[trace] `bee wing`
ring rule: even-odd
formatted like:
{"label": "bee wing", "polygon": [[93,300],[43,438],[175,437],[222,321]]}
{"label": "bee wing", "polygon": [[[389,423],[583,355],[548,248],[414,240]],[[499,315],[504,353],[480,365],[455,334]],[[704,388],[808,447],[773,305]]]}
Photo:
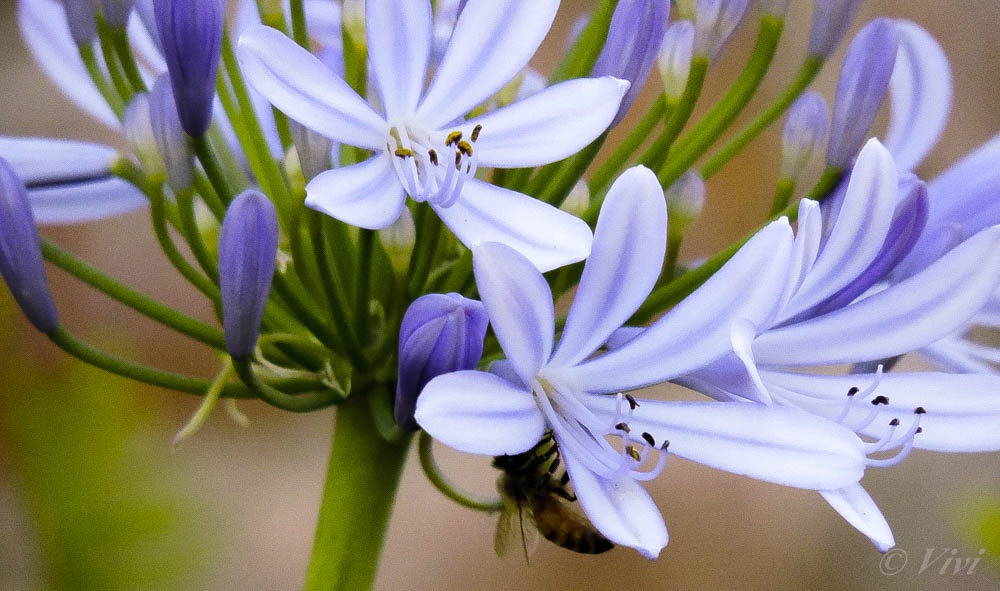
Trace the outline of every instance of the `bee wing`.
{"label": "bee wing", "polygon": [[520,548],[524,553],[526,559],[534,553],[538,546],[540,538],[539,532],[530,517],[526,515],[516,507],[504,509],[500,514],[494,538],[494,549],[496,554],[501,557],[509,556],[515,548]]}

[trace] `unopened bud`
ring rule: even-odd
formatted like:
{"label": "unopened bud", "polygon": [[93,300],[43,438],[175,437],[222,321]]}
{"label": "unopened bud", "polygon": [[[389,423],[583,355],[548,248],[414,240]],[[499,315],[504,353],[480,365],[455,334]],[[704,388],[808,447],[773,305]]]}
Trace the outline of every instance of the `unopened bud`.
{"label": "unopened bud", "polygon": [[111,27],[122,28],[126,26],[133,7],[133,0],[101,0],[101,5],[104,18]]}
{"label": "unopened bud", "polygon": [[811,91],[799,97],[790,108],[783,132],[781,169],[780,176],[784,179],[796,180],[825,140],[829,124],[829,114],[825,99],[818,93]]}
{"label": "unopened bud", "polygon": [[591,200],[591,194],[587,182],[582,179],[576,183],[560,206],[560,209],[578,217],[582,217],[589,207]]}
{"label": "unopened bud", "polygon": [[289,126],[292,133],[292,139],[304,179],[308,182],[320,173],[329,169],[331,164],[332,140],[293,120],[289,120]]}
{"label": "unopened bud", "polygon": [[77,45],[87,45],[96,40],[97,34],[96,16],[97,12],[97,0],[62,0],[68,24],[72,38]]}
{"label": "unopened bud", "polygon": [[224,217],[219,236],[219,281],[226,348],[231,357],[237,360],[250,359],[254,353],[266,304],[268,300],[276,260],[279,230],[276,210],[266,196],[256,190],[247,190],[233,199]]}
{"label": "unopened bud", "polygon": [[834,51],[849,28],[860,4],[860,0],[815,0],[814,5],[808,52],[810,56],[826,58]]}
{"label": "unopened bud", "polygon": [[714,60],[741,22],[748,6],[750,0],[697,0],[697,13],[695,17],[695,30],[694,55]]}
{"label": "unopened bud", "polygon": [[26,187],[7,160],[0,158],[0,273],[19,307],[38,330],[47,334],[58,328],[59,324],[58,314],[47,283],[39,235],[28,200]]}
{"label": "unopened bud", "polygon": [[387,227],[377,231],[381,242],[393,268],[397,273],[404,274],[409,266],[411,256],[416,240],[416,229],[413,217],[409,209],[404,207],[398,219]]}
{"label": "unopened bud", "polygon": [[123,125],[124,133],[130,147],[137,158],[147,177],[155,183],[159,183],[166,179],[166,170],[163,158],[160,153],[153,130],[150,102],[150,97],[148,93],[139,93],[134,95],[125,111],[123,118]]}
{"label": "unopened bud", "polygon": [[682,175],[669,187],[664,192],[669,220],[668,231],[672,238],[678,238],[682,236],[688,225],[700,216],[705,204],[706,192],[705,182],[699,173],[693,170],[689,170]]}
{"label": "unopened bud", "polygon": [[424,295],[413,302],[405,313],[400,327],[398,379],[394,414],[396,422],[400,427],[413,430],[418,428],[414,415],[417,399],[424,386],[434,377],[455,371],[474,369],[481,358],[488,319],[485,308],[481,302],[465,298],[456,293]]}
{"label": "unopened bud", "polygon": [[791,0],[761,0],[759,4],[763,13],[779,18],[783,19],[787,12]]}
{"label": "unopened bud", "polygon": [[680,99],[688,82],[693,51],[695,28],[693,22],[682,20],[671,24],[668,28],[661,46],[658,58],[658,65],[664,89],[664,94],[668,101],[676,101]]}
{"label": "unopened bud", "polygon": [[175,191],[182,191],[190,188],[194,181],[194,163],[189,138],[183,129],[177,113],[170,83],[165,73],[154,84],[149,97],[150,117],[153,135],[165,168],[168,182]]}

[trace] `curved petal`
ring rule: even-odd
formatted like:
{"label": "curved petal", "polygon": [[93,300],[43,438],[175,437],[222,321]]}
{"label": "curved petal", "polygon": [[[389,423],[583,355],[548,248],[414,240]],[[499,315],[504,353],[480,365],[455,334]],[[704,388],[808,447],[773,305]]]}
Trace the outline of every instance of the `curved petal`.
{"label": "curved petal", "polygon": [[462,10],[444,55],[417,113],[421,120],[434,123],[439,127],[451,122],[468,112],[498,91],[526,66],[550,28],[559,4],[558,0],[493,0],[489,2],[469,2]]}
{"label": "curved petal", "polygon": [[643,333],[619,348],[574,367],[559,370],[560,378],[568,385],[582,391],[607,393],[637,388],[671,379],[695,370],[731,351],[732,323],[739,318],[759,327],[770,324],[784,289],[792,238],[787,220],[782,219],[770,224],[755,235],[718,271],[697,290],[686,298]]}
{"label": "curved petal", "polygon": [[890,527],[875,502],[859,483],[842,489],[830,491],[819,491],[826,501],[848,522],[871,540],[880,552],[886,552],[896,544]]}
{"label": "curved petal", "polygon": [[320,60],[275,29],[257,25],[240,36],[238,51],[241,68],[251,85],[276,107],[304,125],[325,136],[340,142],[368,149],[384,149],[386,124],[383,118],[345,82],[330,71]]}
{"label": "curved petal", "polygon": [[474,179],[468,179],[463,187],[461,197],[449,207],[432,206],[442,220],[463,244],[470,247],[487,242],[498,242],[508,245],[530,260],[542,272],[582,260],[588,256],[591,250],[592,236],[590,229],[582,220],[536,199]]}
{"label": "curved petal", "polygon": [[704,394],[720,401],[747,401],[771,404],[772,399],[756,368],[752,353],[752,343],[756,335],[755,327],[747,321],[739,319],[732,324],[733,353],[725,356],[693,372],[678,378],[674,382]]}
{"label": "curved petal", "polygon": [[28,197],[36,222],[41,225],[53,225],[78,223],[101,220],[148,206],[148,201],[145,195],[133,185],[119,178],[112,177],[91,182],[38,188],[29,190]]}
{"label": "curved petal", "polygon": [[69,30],[65,12],[61,3],[54,0],[19,0],[17,13],[21,32],[35,59],[60,91],[85,112],[108,127],[120,130],[120,123],[89,77]]}
{"label": "curved petal", "polygon": [[[632,432],[650,432],[656,441],[667,440],[669,453],[718,469],[792,487],[820,490],[836,489],[858,483],[867,464],[862,442],[853,432],[833,422],[798,409],[750,403],[670,402],[642,399],[627,422]],[[592,411],[613,423],[617,420],[617,400],[612,396],[588,395],[582,400]]]}
{"label": "curved petal", "polygon": [[501,378],[480,371],[460,371],[439,376],[430,381],[424,388],[416,402],[415,420],[434,438],[458,450],[470,453],[492,455],[517,454],[528,450],[540,440],[544,433],[545,423],[530,391],[516,387]]}
{"label": "curved petal", "polygon": [[627,82],[609,77],[589,79],[575,79],[558,84],[508,106],[463,123],[461,129],[468,135],[477,124],[482,126],[475,148],[480,166],[508,168],[536,166],[556,161],[574,154],[604,132],[617,113],[620,100],[629,87]]}
{"label": "curved petal", "polygon": [[0,155],[10,163],[20,178],[29,188],[35,185],[81,181],[109,176],[112,163],[119,154],[113,148],[95,143],[45,138],[0,136]]}
{"label": "curved petal", "polygon": [[389,120],[409,115],[417,108],[424,85],[431,45],[431,32],[432,16],[430,3],[410,0],[380,0],[366,3],[365,13],[369,58],[376,87]]}
{"label": "curved petal", "polygon": [[825,238],[818,256],[795,294],[782,313],[782,318],[792,318],[809,310],[850,283],[867,268],[881,251],[892,222],[898,187],[898,178],[891,154],[876,140],[870,140],[861,151],[851,174],[843,201],[831,230]]}
{"label": "curved petal", "polygon": [[627,170],[612,185],[602,206],[598,220],[591,254],[586,263],[558,348],[549,365],[575,365],[600,347],[636,310],[652,289],[660,272],[665,251],[667,224],[667,212],[662,190],[653,172],[642,166]]}
{"label": "curved petal", "polygon": [[506,245],[498,243],[486,243],[474,248],[474,270],[477,287],[499,343],[524,384],[530,385],[551,354],[554,337],[554,310],[551,291],[543,276],[527,259]]}
{"label": "curved petal", "polygon": [[890,82],[891,118],[885,138],[886,147],[891,151],[900,170],[914,170],[936,143],[947,122],[952,102],[952,79],[949,63],[943,50],[928,32],[913,22],[902,20],[894,20],[899,42],[894,70]]}
{"label": "curved petal", "polygon": [[647,558],[654,559],[668,542],[667,530],[661,514],[652,499],[642,485],[628,477],[611,480],[600,477],[584,467],[570,454],[562,453],[563,459],[579,503],[592,523],[603,535],[616,544],[634,548]]}
{"label": "curved petal", "polygon": [[764,333],[755,341],[754,350],[758,364],[801,366],[859,362],[887,358],[912,351],[937,340],[957,330],[987,302],[1000,281],[1000,225],[981,232],[958,246],[925,270],[881,292],[830,313]]}
{"label": "curved petal", "polygon": [[368,229],[381,229],[389,226],[399,217],[405,204],[405,195],[396,175],[389,156],[381,154],[355,165],[326,171],[316,176],[306,187],[307,195],[305,203],[309,207],[327,214],[346,223]]}
{"label": "curved petal", "polygon": [[891,419],[898,419],[907,428],[915,409],[919,407],[927,411],[919,417],[922,430],[913,440],[915,448],[947,452],[1000,451],[1000,376],[928,372],[908,373],[885,373],[878,377],[859,375],[836,376],[764,371],[763,378],[776,395],[808,411],[835,419],[839,418],[848,403],[847,392],[853,387],[867,389],[873,382],[877,385],[866,399],[880,394],[887,402],[874,406],[862,400],[852,402],[849,410],[842,420],[844,425],[863,425],[859,432],[874,438],[882,437]]}

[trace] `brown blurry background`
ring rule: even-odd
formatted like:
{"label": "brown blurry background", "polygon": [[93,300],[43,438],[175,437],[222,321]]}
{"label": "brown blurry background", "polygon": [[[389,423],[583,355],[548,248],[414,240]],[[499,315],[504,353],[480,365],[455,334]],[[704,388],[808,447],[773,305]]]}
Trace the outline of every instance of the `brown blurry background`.
{"label": "brown blurry background", "polygon": [[[169,440],[197,407],[197,398],[143,387],[82,369],[36,333],[14,308],[9,292],[0,288],[0,537],[0,589],[294,589],[301,586],[309,553],[331,434],[331,411],[296,417],[253,402],[241,405],[253,424],[238,428],[220,407],[200,433],[174,451]],[[864,483],[882,508],[910,562],[894,577],[879,572],[880,554],[817,495],[737,477],[672,458],[664,475],[648,486],[666,518],[672,541],[655,562],[619,548],[599,557],[582,557],[543,543],[527,565],[522,557],[496,558],[492,544],[495,517],[459,508],[435,492],[412,460],[404,476],[378,580],[379,589],[566,589],[624,587],[634,590],[740,588],[781,589],[995,589],[1000,587],[1000,569],[982,559],[972,574],[938,574],[943,559],[920,574],[924,555],[978,558],[985,542],[976,539],[976,521],[986,502],[1000,503],[1000,454],[943,455],[916,451],[898,468],[868,471]],[[1000,130],[996,69],[1000,53],[1000,2],[866,1],[851,33],[875,15],[909,18],[923,25],[941,42],[952,63],[956,96],[950,124],[920,171],[927,179]],[[74,332],[110,350],[166,368],[209,376],[216,365],[212,355],[50,269],[50,278],[63,319]],[[210,311],[178,278],[154,245],[145,211],[104,222],[46,229],[44,233],[113,275],[166,302],[207,319]],[[4,100],[0,115],[0,134],[51,136],[114,142],[116,138],[66,102],[38,70],[19,39],[11,0],[0,5],[0,85]],[[682,259],[708,255],[763,220],[776,175],[777,127],[710,182],[707,210],[688,235]],[[811,2],[793,2],[776,63],[758,96],[772,98],[791,77],[805,49]],[[745,26],[709,77],[705,97],[718,96],[739,69],[756,26]],[[490,492],[494,476],[487,459],[440,452],[453,477],[474,490]],[[591,1],[566,2],[536,65],[543,70],[554,63],[569,25]],[[818,87],[830,100],[843,48],[825,69]],[[656,87],[654,79],[643,97],[648,101]]]}

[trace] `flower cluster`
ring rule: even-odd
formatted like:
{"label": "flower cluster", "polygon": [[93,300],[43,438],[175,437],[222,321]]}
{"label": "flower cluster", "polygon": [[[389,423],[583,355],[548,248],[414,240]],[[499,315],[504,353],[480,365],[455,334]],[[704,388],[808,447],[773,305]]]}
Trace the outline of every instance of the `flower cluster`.
{"label": "flower cluster", "polygon": [[[928,183],[913,173],[945,127],[951,96],[949,64],[932,36],[911,21],[875,19],[849,42],[832,105],[807,87],[849,30],[859,2],[817,1],[806,55],[796,80],[748,125],[725,135],[755,95],[781,37],[788,2],[677,1],[673,23],[666,0],[600,1],[571,39],[561,66],[544,76],[529,64],[556,17],[559,0],[407,0],[252,2],[219,0],[19,1],[20,27],[40,64],[79,107],[121,133],[129,153],[96,144],[37,138],[0,137],[0,272],[29,320],[60,348],[106,370],[164,388],[205,395],[205,413],[220,398],[255,398],[297,413],[338,405],[334,458],[357,459],[337,445],[401,456],[418,430],[422,462],[432,483],[461,504],[493,512],[512,503],[540,528],[558,529],[538,507],[553,501],[576,506],[604,539],[655,558],[668,541],[665,521],[642,483],[668,470],[672,454],[732,473],[817,492],[883,552],[895,544],[889,525],[860,482],[867,468],[897,465],[914,448],[948,452],[1000,451],[1000,353],[967,337],[974,326],[1000,327],[1000,145],[994,139]],[[227,357],[214,381],[173,373],[111,356],[77,339],[62,326],[46,282],[43,258],[110,296]],[[35,224],[72,223],[104,218],[144,207],[166,258],[217,309],[218,326],[188,317],[100,273],[39,234]],[[696,266],[683,267],[677,254],[689,223],[701,214],[710,177],[787,112],[773,205],[755,232]],[[433,460],[431,438],[462,451],[498,458],[501,500],[480,502],[450,484]],[[734,32],[756,18],[759,26],[754,53],[725,96],[694,118],[706,75]],[[630,392],[669,382],[705,395],[701,401],[662,401]],[[663,89],[643,113],[630,113],[655,64]],[[939,364],[934,372],[894,371],[898,358],[914,351]],[[892,114],[884,134],[872,126],[888,98]],[[808,187],[808,163],[823,157],[826,170]],[[321,576],[327,559],[318,545],[309,576]],[[344,490],[332,460],[328,491]],[[619,143],[607,143],[614,126],[628,127]]]}

